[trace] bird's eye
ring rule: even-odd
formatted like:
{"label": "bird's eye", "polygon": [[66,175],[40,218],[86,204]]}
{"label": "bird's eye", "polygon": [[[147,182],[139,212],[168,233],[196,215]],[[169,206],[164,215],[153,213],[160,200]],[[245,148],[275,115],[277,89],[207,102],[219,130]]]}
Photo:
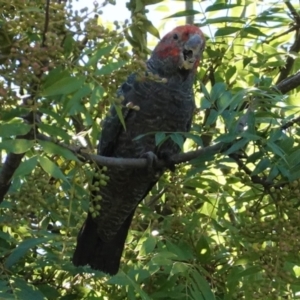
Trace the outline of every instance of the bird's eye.
{"label": "bird's eye", "polygon": [[173,36],[174,39],[177,40],[178,40],[178,34],[175,33]]}

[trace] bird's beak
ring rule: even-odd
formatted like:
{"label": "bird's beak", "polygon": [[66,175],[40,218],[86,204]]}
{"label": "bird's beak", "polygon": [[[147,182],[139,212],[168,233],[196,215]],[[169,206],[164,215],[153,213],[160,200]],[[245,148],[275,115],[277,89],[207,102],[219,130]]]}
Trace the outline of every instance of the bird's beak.
{"label": "bird's beak", "polygon": [[184,49],[182,53],[182,63],[181,68],[183,68],[187,70],[189,69],[193,69],[195,64],[195,62],[199,61],[203,52],[205,44],[204,39],[198,34],[193,34],[189,39],[184,45]]}

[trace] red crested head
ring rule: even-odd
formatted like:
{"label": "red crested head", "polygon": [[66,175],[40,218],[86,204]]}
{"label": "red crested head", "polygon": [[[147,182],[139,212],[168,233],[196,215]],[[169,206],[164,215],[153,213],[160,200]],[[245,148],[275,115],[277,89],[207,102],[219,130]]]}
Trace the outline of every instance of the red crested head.
{"label": "red crested head", "polygon": [[[170,32],[166,34],[156,46],[153,52],[150,60],[158,60],[165,65],[166,73],[171,73],[171,68],[173,72],[177,69],[191,70],[195,70],[199,64],[205,45],[205,39],[203,34],[201,30],[197,27],[193,25],[185,25],[177,27]],[[163,64],[160,64],[160,69],[162,69]]]}

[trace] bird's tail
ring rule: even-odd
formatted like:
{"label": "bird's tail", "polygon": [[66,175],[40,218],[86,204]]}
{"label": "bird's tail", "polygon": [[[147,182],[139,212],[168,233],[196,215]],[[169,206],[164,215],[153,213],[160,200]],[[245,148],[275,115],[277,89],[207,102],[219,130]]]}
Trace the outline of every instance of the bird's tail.
{"label": "bird's tail", "polygon": [[77,239],[77,245],[73,256],[72,261],[75,266],[83,266],[88,264],[94,269],[113,275],[114,275],[118,272],[121,258],[125,242],[128,232],[134,214],[134,210],[127,218],[113,238],[107,242],[104,242],[99,236],[97,232],[97,224],[93,220],[90,214],[88,215],[87,219],[82,227]]}

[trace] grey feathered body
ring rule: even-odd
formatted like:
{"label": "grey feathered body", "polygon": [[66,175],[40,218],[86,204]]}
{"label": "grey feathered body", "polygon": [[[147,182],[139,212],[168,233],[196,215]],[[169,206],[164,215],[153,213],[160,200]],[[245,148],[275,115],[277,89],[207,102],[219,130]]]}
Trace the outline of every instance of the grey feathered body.
{"label": "grey feathered body", "polygon": [[[118,91],[119,96],[124,96],[122,112],[126,126],[126,130],[123,126],[113,105],[104,122],[98,149],[98,154],[110,157],[129,158],[139,158],[151,151],[160,158],[170,157],[180,151],[180,147],[169,138],[157,148],[155,141],[155,132],[186,132],[190,130],[194,108],[193,84],[197,63],[204,46],[204,42],[202,34],[196,26],[188,25],[176,28],[162,39],[147,63],[147,71],[167,79],[167,82],[157,82],[149,79],[148,77],[137,79],[135,74],[131,75]],[[118,272],[120,261],[126,238],[136,207],[148,193],[163,173],[164,169],[151,168],[137,169],[122,167],[109,167],[106,173],[109,177],[106,186],[100,186],[99,193],[102,197],[99,203],[101,207],[98,217],[94,218],[89,214],[78,236],[76,249],[73,258],[73,263],[77,266],[89,264],[93,268],[113,275]],[[182,62],[185,67],[191,53],[190,48],[196,60],[194,67],[190,68],[179,67]],[[129,104],[139,107],[138,111],[125,106]],[[180,39],[177,34],[173,35],[173,31],[181,35]]]}
{"label": "grey feathered body", "polygon": [[[172,80],[166,83],[160,83],[152,81],[135,81],[134,74],[122,87],[120,92],[124,97],[124,105],[129,102],[139,106],[140,110],[127,109],[123,110],[126,127],[126,131],[121,124],[114,108],[111,109],[111,115],[107,117],[104,123],[102,136],[100,141],[99,154],[112,157],[135,158],[142,157],[146,152],[153,151],[159,158],[162,154],[171,156],[181,150],[170,138],[157,149],[155,142],[155,132],[186,132],[190,130],[191,122],[194,109],[194,102],[192,90],[193,79],[183,75],[176,78],[176,83]],[[102,195],[100,216],[96,220],[100,237],[104,240],[110,240],[129,215],[146,195],[162,174],[164,170],[137,169],[120,167],[110,167],[107,172],[110,179],[106,186],[100,188],[100,195]],[[146,135],[138,139],[135,138],[146,133]]]}

